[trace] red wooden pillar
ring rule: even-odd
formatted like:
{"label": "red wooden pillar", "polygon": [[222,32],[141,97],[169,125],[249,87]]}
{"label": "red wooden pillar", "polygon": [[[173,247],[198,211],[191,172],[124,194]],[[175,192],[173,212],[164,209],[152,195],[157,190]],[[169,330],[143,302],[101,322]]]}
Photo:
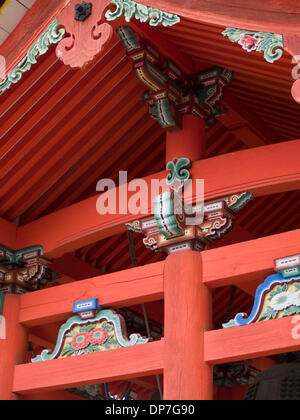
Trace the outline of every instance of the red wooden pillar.
{"label": "red wooden pillar", "polygon": [[[12,295],[10,294],[5,297],[2,322],[6,323],[5,324],[5,339],[3,335],[0,340],[0,400],[14,400],[18,397],[12,394],[12,390],[15,365],[24,363],[26,358],[28,339],[26,328],[19,324],[20,296],[18,295]],[[2,323],[2,329],[4,327]]]}
{"label": "red wooden pillar", "polygon": [[202,282],[202,255],[194,251],[183,251],[168,256],[166,260],[164,276],[165,306],[165,325],[164,340],[165,344],[164,357],[164,400],[213,400],[213,380],[212,367],[204,362],[204,332],[212,328],[211,292]]}
{"label": "red wooden pillar", "polygon": [[191,162],[199,160],[203,158],[205,154],[205,150],[206,146],[205,142],[206,138],[206,129],[204,120],[191,114],[183,115],[182,130],[167,132],[166,141],[166,163],[173,160],[175,158],[179,158],[184,157],[189,158]]}

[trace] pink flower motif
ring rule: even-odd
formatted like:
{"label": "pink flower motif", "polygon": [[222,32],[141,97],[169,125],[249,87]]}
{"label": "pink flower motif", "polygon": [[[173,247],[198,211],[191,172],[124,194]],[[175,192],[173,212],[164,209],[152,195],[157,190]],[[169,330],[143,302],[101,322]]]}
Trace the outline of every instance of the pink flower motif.
{"label": "pink flower motif", "polygon": [[89,340],[92,345],[99,344],[103,344],[107,341],[108,337],[108,334],[106,329],[104,328],[98,328],[94,330],[89,334]]}
{"label": "pink flower motif", "polygon": [[250,35],[244,35],[243,34],[238,42],[243,48],[245,50],[249,52],[257,50],[257,48],[259,43],[259,39],[254,37]]}
{"label": "pink flower motif", "polygon": [[89,335],[88,333],[79,333],[73,338],[72,342],[72,346],[74,350],[80,350],[84,349],[89,346],[90,342]]}

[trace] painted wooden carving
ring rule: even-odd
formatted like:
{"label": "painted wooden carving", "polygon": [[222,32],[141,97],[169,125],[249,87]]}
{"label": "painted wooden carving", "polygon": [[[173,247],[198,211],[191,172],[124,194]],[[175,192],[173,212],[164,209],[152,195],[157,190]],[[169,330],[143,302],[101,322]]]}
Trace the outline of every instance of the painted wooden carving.
{"label": "painted wooden carving", "polygon": [[167,177],[166,182],[172,191],[168,192],[159,195],[154,198],[154,217],[158,228],[161,234],[167,239],[184,235],[185,229],[185,214],[183,210],[182,203],[181,191],[186,183],[190,180],[190,174],[189,169],[191,166],[190,160],[186,158],[181,158],[170,162],[167,164],[167,168],[170,172]]}
{"label": "painted wooden carving", "polygon": [[239,29],[233,28],[227,28],[222,34],[230,39],[231,42],[238,42],[238,44],[242,46],[242,48],[248,52],[256,51],[259,52],[264,53],[264,57],[267,62],[272,63],[278,60],[282,57],[284,48],[283,37],[281,34],[277,34],[262,32],[258,32]]}
{"label": "painted wooden carving", "polygon": [[222,34],[230,39],[231,42],[238,42],[242,47],[242,48],[248,52],[255,51],[264,53],[264,57],[269,63],[273,63],[281,58],[284,50],[290,54],[292,58],[292,64],[294,64],[292,71],[292,76],[295,81],[292,86],[291,91],[292,96],[297,103],[300,103],[300,39],[299,34],[276,34],[270,33],[249,31],[232,28],[227,28]]}
{"label": "painted wooden carving", "polygon": [[149,26],[172,26],[180,22],[180,16],[169,13],[147,6],[137,3],[131,0],[111,0],[111,4],[117,8],[114,11],[108,10],[106,14],[106,20],[111,21],[116,20],[124,15],[126,22],[130,22],[133,17],[138,20],[142,22],[149,22]]}
{"label": "painted wooden carving", "polygon": [[32,360],[33,363],[38,362],[75,356],[125,347],[146,343],[150,340],[144,338],[139,334],[131,334],[129,338],[127,336],[126,325],[123,317],[112,310],[99,310],[93,318],[87,319],[83,319],[78,315],[71,318],[61,327],[55,349],[51,354],[48,350],[44,350],[41,354]]}
{"label": "painted wooden carving", "polygon": [[245,360],[247,361],[242,361],[219,365],[214,366],[213,375],[214,381],[214,385],[218,386],[227,387],[233,387],[245,385],[252,385],[259,372],[259,371],[251,366],[252,360]]}
{"label": "painted wooden carving", "polygon": [[218,26],[225,27],[249,28],[253,30],[280,33],[286,32],[295,34],[299,34],[300,9],[300,5],[298,1],[291,2],[291,0],[249,0],[245,2],[238,0],[223,1],[217,0],[143,0],[143,4],[153,7],[159,7],[165,10],[172,10],[173,13],[178,13],[186,19]]}
{"label": "painted wooden carving", "polygon": [[63,10],[58,17],[58,23],[64,27],[68,34],[57,46],[56,53],[58,57],[65,65],[69,65],[73,68],[81,68],[91,61],[97,55],[102,51],[104,47],[110,40],[113,34],[113,28],[107,23],[103,22],[104,14],[106,8],[109,3],[107,0],[99,0],[88,3],[84,2],[78,5],[78,0],[71,0],[67,6]]}
{"label": "painted wooden carving", "polygon": [[127,52],[127,55],[133,64],[133,68],[136,75],[140,81],[147,89],[142,98],[148,104],[150,116],[157,120],[162,127],[168,129],[173,129],[181,126],[181,119],[183,114],[193,114],[205,120],[206,124],[211,127],[215,124],[217,117],[227,113],[221,103],[224,88],[229,85],[233,77],[233,72],[219,68],[215,68],[209,71],[194,76],[194,78],[186,78],[178,67],[169,60],[163,58],[159,52],[153,47],[139,38],[128,26],[123,26],[116,30]]}
{"label": "painted wooden carving", "polygon": [[[153,250],[157,250],[169,253],[185,250],[193,249],[199,251],[203,250],[208,243],[220,239],[232,229],[234,216],[238,210],[235,209],[241,208],[254,198],[250,193],[242,193],[220,199],[219,200],[206,202],[204,206],[204,219],[201,224],[194,226],[188,226],[184,224],[185,217],[180,224],[178,220],[178,215],[174,215],[174,209],[172,195],[170,196],[169,205],[170,211],[167,216],[163,214],[159,216],[159,212],[154,219],[150,217],[132,222],[126,225],[128,229],[145,235],[143,241],[145,246]],[[227,204],[236,200],[240,202],[238,206],[232,204],[230,208]],[[157,219],[161,219],[159,224]],[[176,224],[172,222],[176,219]]]}
{"label": "painted wooden carving", "polygon": [[270,276],[259,286],[256,292],[253,308],[249,317],[244,313],[237,314],[235,318],[228,323],[223,325],[224,328],[235,327],[246,325],[257,322],[286,317],[300,313],[300,254],[293,256],[275,260],[275,269],[278,273]]}
{"label": "painted wooden carving", "polygon": [[167,176],[166,181],[167,185],[174,191],[178,192],[179,190],[183,188],[184,183],[186,183],[191,177],[189,170],[191,167],[191,161],[187,158],[182,158],[172,161],[168,162],[166,168],[170,172]]}
{"label": "painted wooden carving", "polygon": [[47,283],[55,281],[60,276],[47,268],[48,261],[44,258],[42,258],[43,252],[43,248],[38,246],[17,251],[13,251],[1,245],[0,248],[0,292],[3,293],[23,294],[32,291],[38,290],[46,286]]}
{"label": "painted wooden carving", "polygon": [[55,19],[52,23],[47,29],[40,37],[37,42],[33,44],[26,55],[18,64],[14,69],[10,71],[4,80],[0,82],[0,95],[10,88],[12,84],[15,84],[21,80],[24,73],[30,70],[32,66],[37,63],[37,59],[48,52],[49,48],[52,44],[56,44],[62,40],[65,35],[65,30],[59,27],[57,20]]}
{"label": "painted wooden carving", "polygon": [[82,4],[75,4],[75,20],[84,22],[92,13],[92,9],[93,5],[92,3],[85,2],[80,3]]}
{"label": "painted wooden carving", "polygon": [[[253,199],[252,194],[246,192],[207,202],[202,206],[196,204],[192,209],[192,214],[187,214],[185,210],[181,190],[186,183],[190,181],[190,174],[189,169],[191,165],[189,159],[185,158],[181,158],[168,163],[167,168],[170,172],[167,177],[167,184],[172,190],[159,195],[154,198],[154,217],[149,217],[134,221],[126,225],[128,229],[145,235],[143,241],[145,246],[150,249],[165,252],[169,254],[183,250],[195,250],[200,251],[204,249],[207,243],[220,239],[228,232],[232,229],[234,216],[239,211]],[[187,217],[191,218],[191,217],[197,217],[190,226]]]}

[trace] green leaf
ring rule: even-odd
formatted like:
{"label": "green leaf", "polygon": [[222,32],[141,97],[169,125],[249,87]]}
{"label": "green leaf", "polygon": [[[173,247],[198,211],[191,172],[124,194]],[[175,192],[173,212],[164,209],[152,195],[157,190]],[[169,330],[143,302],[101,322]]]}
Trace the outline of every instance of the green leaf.
{"label": "green leaf", "polygon": [[61,354],[61,356],[72,356],[74,353],[75,352],[70,349],[64,349]]}
{"label": "green leaf", "polygon": [[300,307],[295,306],[291,306],[291,307],[285,310],[283,314],[283,317],[289,316],[293,315],[298,314],[300,313]]}
{"label": "green leaf", "polygon": [[270,307],[268,307],[266,311],[259,317],[258,321],[260,321],[274,319],[277,317],[278,311],[277,311]]}
{"label": "green leaf", "polygon": [[96,325],[92,324],[88,326],[87,327],[87,332],[89,332],[93,331],[96,327]]}
{"label": "green leaf", "polygon": [[278,286],[273,290],[269,293],[269,297],[268,299],[269,301],[272,300],[273,297],[279,294],[287,291],[288,290],[288,286],[289,285],[285,284],[282,286]]}
{"label": "green leaf", "polygon": [[115,339],[111,339],[106,341],[113,345],[118,345],[118,343]]}

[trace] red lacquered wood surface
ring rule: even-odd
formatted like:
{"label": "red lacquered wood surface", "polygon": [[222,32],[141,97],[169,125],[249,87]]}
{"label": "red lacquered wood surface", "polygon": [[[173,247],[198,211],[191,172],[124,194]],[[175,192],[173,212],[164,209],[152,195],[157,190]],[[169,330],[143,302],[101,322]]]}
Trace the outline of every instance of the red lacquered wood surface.
{"label": "red lacquered wood surface", "polygon": [[[28,339],[27,331],[18,321],[20,309],[20,296],[14,295],[7,295],[5,298],[3,312],[3,320],[0,316],[1,326],[0,353],[0,400],[13,400],[17,398],[12,394],[14,371],[16,365],[24,363],[26,359]],[[2,334],[4,333],[6,338],[4,340]]]}
{"label": "red lacquered wood surface", "polygon": [[166,139],[166,164],[176,158],[184,157],[188,158],[192,162],[202,159],[205,155],[206,145],[206,129],[204,120],[201,119],[193,115],[183,115],[182,130],[178,130],[170,132],[167,132]]}
{"label": "red lacquered wood surface", "polygon": [[253,286],[262,282],[266,276],[273,273],[274,259],[299,253],[300,233],[300,229],[293,231],[257,239],[210,250],[202,252],[204,274],[203,279],[204,283],[210,287],[219,287],[234,284],[238,285],[244,282],[251,282]]}
{"label": "red lacquered wood surface", "polygon": [[72,313],[74,302],[92,298],[98,298],[99,304],[105,307],[109,307],[113,306],[117,307],[128,306],[150,301],[155,301],[163,298],[163,276],[164,262],[160,262],[140,267],[131,269],[94,278],[39,291],[21,296],[21,305],[19,322],[27,326],[34,326],[67,319]]}
{"label": "red lacquered wood surface", "polygon": [[195,21],[207,22],[219,25],[259,31],[278,33],[286,33],[284,32],[298,33],[298,25],[300,13],[300,5],[296,2],[292,2],[289,0],[267,0],[263,2],[259,0],[248,0],[246,4],[240,0],[233,0],[222,2],[215,0],[145,0],[143,4],[185,17],[187,17]]}
{"label": "red lacquered wood surface", "polygon": [[164,400],[211,400],[213,391],[212,369],[204,360],[204,334],[212,327],[211,300],[210,290],[202,284],[203,269],[201,255],[193,251],[185,251],[168,256],[165,267],[164,276],[165,302],[165,328],[164,351]]}
{"label": "red lacquered wood surface", "polygon": [[15,370],[13,391],[18,394],[23,394],[41,391],[51,391],[61,389],[66,389],[84,385],[88,385],[105,382],[109,382],[137,377],[149,376],[162,373],[163,369],[163,341],[157,341],[157,342],[139,345],[135,346],[74,357],[30,364],[16,366]]}
{"label": "red lacquered wood surface", "polygon": [[[205,200],[211,199],[230,194],[246,191],[252,192],[255,197],[287,191],[291,191],[300,188],[300,157],[299,152],[300,140],[265,146],[206,159],[195,162],[191,170],[192,179],[205,179]],[[60,256],[64,253],[124,231],[126,223],[150,213],[150,208],[143,209],[142,214],[135,217],[130,214],[113,214],[99,215],[96,210],[97,196],[91,198],[25,225],[18,229],[16,247],[21,248],[37,243],[44,247],[45,253],[51,256]],[[144,178],[150,187],[151,179],[163,179],[166,175],[166,171]],[[152,203],[151,196],[151,188],[148,188],[148,203]],[[118,188],[116,192],[117,200],[117,209],[119,206],[119,193]],[[128,200],[134,193],[128,192]]]}
{"label": "red lacquered wood surface", "polygon": [[298,323],[298,337],[299,335],[299,316],[297,323],[293,322],[294,317],[287,317],[253,324],[241,327],[235,327],[222,330],[212,331],[205,333],[205,360],[210,363],[215,364],[220,364],[278,354],[300,350],[300,339],[295,339],[293,332]]}

